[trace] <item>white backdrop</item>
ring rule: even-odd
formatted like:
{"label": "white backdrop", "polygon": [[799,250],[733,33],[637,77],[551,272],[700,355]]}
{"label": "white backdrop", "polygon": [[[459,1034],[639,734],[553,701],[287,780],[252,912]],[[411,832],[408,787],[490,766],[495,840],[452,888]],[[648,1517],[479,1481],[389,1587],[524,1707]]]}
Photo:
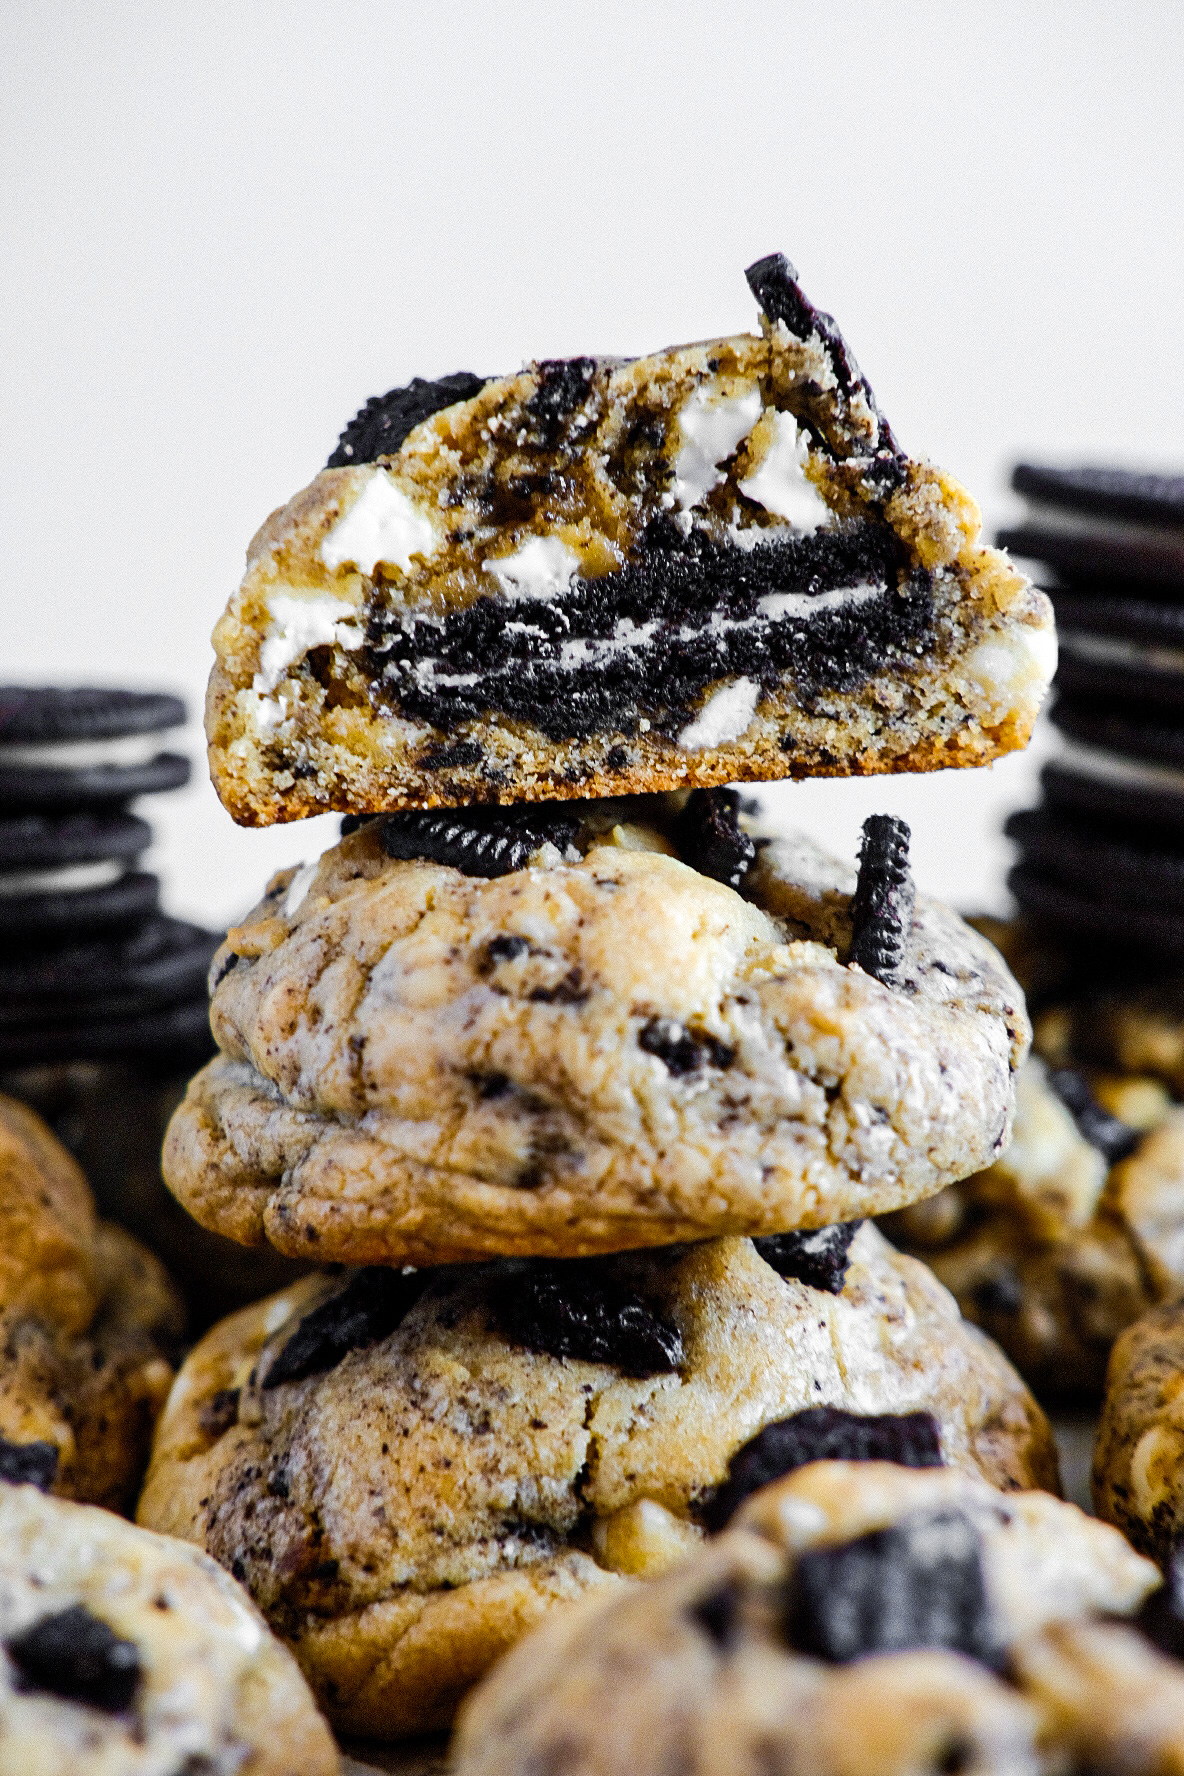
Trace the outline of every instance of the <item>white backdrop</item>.
{"label": "white backdrop", "polygon": [[[313,475],[361,400],[415,374],[505,370],[532,356],[641,351],[753,325],[742,267],[768,250],[787,250],[815,301],[835,312],[904,444],[962,477],[994,523],[1007,513],[1006,466],[1018,454],[1184,466],[1184,354],[1181,345],[1184,6],[1165,4],[846,3],[697,4],[695,0],[407,4],[386,0],[257,0],[68,5],[2,0],[0,56],[0,413],[4,559],[0,675],[11,680],[176,686],[199,714],[214,624],[258,522]],[[960,906],[1005,905],[1002,813],[1031,797],[1043,734],[1029,755],[971,774],[778,788],[767,802],[852,855],[864,813],[887,808],[913,822],[919,879]],[[190,790],[148,805],[172,907],[214,923],[245,907],[271,869],[321,849],[336,821],[253,834],[235,829],[206,782],[197,725],[185,739],[199,765]]]}

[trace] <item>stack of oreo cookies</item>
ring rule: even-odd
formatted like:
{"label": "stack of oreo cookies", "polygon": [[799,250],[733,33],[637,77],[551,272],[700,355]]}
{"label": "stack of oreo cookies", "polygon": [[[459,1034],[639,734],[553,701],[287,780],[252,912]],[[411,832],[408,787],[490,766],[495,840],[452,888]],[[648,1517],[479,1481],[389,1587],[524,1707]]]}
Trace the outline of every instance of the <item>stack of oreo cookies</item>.
{"label": "stack of oreo cookies", "polygon": [[150,826],[129,808],[135,798],[179,787],[189,779],[189,759],[167,749],[162,737],[186,720],[180,699],[157,692],[0,686],[0,1068],[15,1070],[52,1063],[150,1057],[155,1067],[176,1068],[201,1059],[210,1047],[205,976],[217,936],[160,911],[158,880],[139,866],[152,838]]}
{"label": "stack of oreo cookies", "polygon": [[1021,909],[1067,936],[1114,957],[1144,954],[1184,962],[1184,477],[1095,468],[1054,468],[1020,464],[1012,484],[1031,504],[1025,521],[1000,533],[1001,544],[1041,565],[1057,618],[1061,650],[1051,718],[1065,739],[1064,748],[1042,771],[1042,805],[1012,814],[1005,828],[1022,853],[1009,881]]}

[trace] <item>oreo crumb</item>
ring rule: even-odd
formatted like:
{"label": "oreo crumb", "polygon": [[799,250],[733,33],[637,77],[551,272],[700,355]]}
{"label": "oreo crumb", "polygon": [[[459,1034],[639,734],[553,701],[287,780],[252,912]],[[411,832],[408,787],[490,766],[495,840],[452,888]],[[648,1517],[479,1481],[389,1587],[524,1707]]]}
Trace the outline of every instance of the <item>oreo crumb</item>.
{"label": "oreo crumb", "polygon": [[639,1296],[621,1287],[593,1261],[538,1262],[504,1279],[493,1297],[493,1316],[500,1331],[512,1342],[532,1351],[557,1357],[612,1365],[624,1375],[639,1378],[677,1372],[683,1361],[683,1345],[678,1329],[660,1320]]}
{"label": "oreo crumb", "polygon": [[343,838],[360,829],[378,816],[370,814],[346,814],[342,816],[340,827],[340,836]]}
{"label": "oreo crumb", "polygon": [[218,969],[217,973],[211,976],[209,983],[209,992],[211,997],[224,980],[238,965],[241,959],[237,953],[231,952],[226,958]]}
{"label": "oreo crumb", "polygon": [[42,1440],[16,1443],[0,1436],[0,1481],[16,1484],[30,1484],[45,1492],[49,1491],[56,1477],[59,1463],[59,1450],[55,1444]]}
{"label": "oreo crumb", "polygon": [[604,762],[606,769],[613,771],[621,771],[628,765],[630,757],[628,749],[622,745],[613,745],[606,753]]}
{"label": "oreo crumb", "polygon": [[500,934],[488,942],[485,954],[488,968],[492,968],[502,963],[512,961],[529,952],[531,947],[528,939],[520,934]]}
{"label": "oreo crumb", "polygon": [[1165,1569],[1164,1584],[1145,1601],[1135,1619],[1135,1625],[1160,1650],[1177,1659],[1184,1659],[1184,1546],[1179,1546],[1170,1556]]}
{"label": "oreo crumb", "polygon": [[864,823],[857,884],[851,907],[852,939],[848,960],[889,987],[896,983],[911,932],[916,889],[908,865],[910,830],[906,822],[889,815],[872,815]]}
{"label": "oreo crumb", "polygon": [[704,1512],[705,1525],[713,1533],[723,1529],[749,1495],[802,1466],[818,1460],[885,1461],[912,1468],[943,1466],[939,1426],[930,1412],[920,1410],[905,1414],[861,1415],[830,1406],[808,1408],[766,1426],[730,1458],[727,1477]]}
{"label": "oreo crumb", "polygon": [[526,866],[531,856],[549,841],[562,853],[572,846],[581,825],[577,816],[535,805],[481,807],[435,812],[406,812],[384,816],[379,840],[388,856],[398,860],[426,860],[453,867],[470,876],[486,878],[502,877]]}
{"label": "oreo crumb", "polygon": [[756,847],[753,840],[739,825],[740,795],[732,789],[710,788],[692,790],[676,825],[675,842],[681,859],[702,874],[732,887],[738,887],[755,859]]}
{"label": "oreo crumb", "polygon": [[863,1222],[857,1220],[831,1224],[820,1229],[759,1237],[753,1241],[763,1259],[783,1277],[796,1279],[811,1287],[836,1295],[842,1292],[849,1263],[850,1247]]}
{"label": "oreo crumb", "polygon": [[1050,1070],[1048,1081],[1051,1088],[1071,1115],[1081,1136],[1091,1145],[1101,1152],[1110,1166],[1129,1156],[1139,1144],[1142,1133],[1107,1112],[1096,1100],[1086,1078],[1074,1068]]}
{"label": "oreo crumb", "polygon": [[540,378],[539,387],[528,404],[527,410],[537,422],[541,441],[546,448],[555,449],[562,432],[564,419],[585,401],[596,366],[595,360],[586,356],[567,360],[542,360],[536,367]]}
{"label": "oreo crumb", "polygon": [[740,1604],[739,1590],[735,1583],[725,1582],[712,1592],[687,1607],[687,1614],[706,1634],[719,1649],[727,1651],[736,1639]]}
{"label": "oreo crumb", "polygon": [[223,1388],[216,1391],[200,1409],[198,1416],[199,1425],[205,1434],[216,1441],[237,1422],[241,1390],[237,1388]]}
{"label": "oreo crumb", "polygon": [[357,1272],[340,1291],[303,1317],[270,1365],[260,1384],[264,1390],[332,1370],[354,1349],[381,1341],[397,1328],[423,1292],[427,1279],[423,1272],[406,1272],[374,1266]]}
{"label": "oreo crumb", "polygon": [[75,1605],[44,1617],[5,1642],[5,1650],[19,1670],[27,1688],[49,1693],[112,1713],[121,1712],[132,1703],[142,1673],[137,1645],[116,1635],[109,1625],[93,1616],[83,1605]]}
{"label": "oreo crumb", "polygon": [[980,1538],[971,1520],[958,1509],[917,1513],[899,1523],[836,1546],[809,1549],[798,1556],[789,1582],[784,1620],[786,1637],[796,1650],[841,1664],[866,1654],[930,1647],[961,1652],[991,1666],[999,1661],[982,1567]]}
{"label": "oreo crumb", "polygon": [[380,456],[394,454],[414,427],[444,408],[472,398],[483,388],[487,379],[468,372],[457,372],[432,381],[414,377],[409,384],[392,389],[382,396],[371,397],[345,428],[327,463],[327,468],[340,468],[373,461]]}
{"label": "oreo crumb", "polygon": [[434,771],[449,768],[458,768],[479,763],[484,755],[484,750],[480,743],[474,740],[463,740],[447,745],[429,747],[421,756],[419,762],[426,769]]}
{"label": "oreo crumb", "polygon": [[638,1044],[641,1049],[661,1060],[671,1074],[678,1077],[694,1074],[706,1063],[725,1071],[734,1063],[735,1050],[708,1033],[692,1031],[673,1018],[653,1018],[644,1025],[638,1035]]}

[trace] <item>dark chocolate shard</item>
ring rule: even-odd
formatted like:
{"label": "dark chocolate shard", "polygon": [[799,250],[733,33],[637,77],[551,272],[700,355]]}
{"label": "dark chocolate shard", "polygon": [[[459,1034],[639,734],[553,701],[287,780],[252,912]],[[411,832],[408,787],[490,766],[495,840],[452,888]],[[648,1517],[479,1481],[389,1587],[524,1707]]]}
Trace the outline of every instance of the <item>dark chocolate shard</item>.
{"label": "dark chocolate shard", "polygon": [[43,1491],[49,1491],[56,1477],[59,1463],[59,1448],[51,1442],[40,1440],[16,1443],[0,1436],[0,1481],[16,1484],[30,1484]]}
{"label": "dark chocolate shard", "polygon": [[17,1668],[27,1688],[46,1692],[112,1713],[128,1709],[134,1698],[141,1675],[140,1655],[134,1642],[118,1637],[108,1624],[93,1616],[84,1606],[77,1604],[42,1618],[4,1642],[6,1652]]}
{"label": "dark chocolate shard", "polygon": [[915,890],[908,862],[910,829],[904,821],[889,815],[872,815],[864,822],[857,885],[852,904],[852,940],[848,960],[889,987],[896,984],[905,956],[912,926]]}
{"label": "dark chocolate shard", "polygon": [[739,824],[740,796],[736,791],[724,788],[692,790],[676,825],[675,840],[681,859],[702,874],[733,887],[739,887],[756,856],[756,844]]}
{"label": "dark chocolate shard", "polygon": [[618,1284],[597,1261],[570,1260],[535,1263],[502,1279],[492,1298],[493,1319],[505,1337],[527,1349],[550,1356],[611,1365],[627,1376],[639,1378],[677,1372],[683,1361],[683,1345],[679,1329],[661,1320],[641,1297]]}
{"label": "dark chocolate shard", "polygon": [[721,1651],[727,1651],[736,1640],[740,1611],[740,1596],[737,1584],[726,1581],[714,1590],[688,1606],[687,1613]]}
{"label": "dark chocolate shard", "polygon": [[863,1222],[857,1220],[831,1224],[820,1229],[759,1237],[753,1243],[767,1263],[783,1277],[796,1279],[814,1288],[836,1295],[842,1292],[849,1263],[850,1247]]}
{"label": "dark chocolate shard", "polygon": [[671,1074],[680,1077],[697,1072],[706,1064],[726,1071],[735,1060],[735,1050],[707,1032],[693,1031],[673,1018],[653,1018],[644,1025],[638,1035],[639,1048],[661,1060]]}
{"label": "dark chocolate shard", "polygon": [[722,1530],[749,1495],[802,1466],[819,1460],[886,1461],[913,1468],[943,1466],[939,1426],[931,1414],[923,1410],[904,1414],[861,1415],[831,1406],[810,1407],[766,1426],[730,1458],[727,1477],[704,1512],[705,1523],[712,1533]]}
{"label": "dark chocolate shard", "polygon": [[1162,1651],[1175,1658],[1184,1660],[1184,1546],[1179,1546],[1170,1556],[1165,1568],[1164,1584],[1145,1601],[1135,1619],[1135,1626]]}
{"label": "dark chocolate shard", "polygon": [[381,456],[394,454],[414,428],[435,413],[454,404],[471,399],[480,392],[488,379],[469,372],[457,372],[432,380],[413,378],[409,384],[392,389],[384,395],[371,397],[345,428],[326,466],[330,468],[341,468],[374,461]]}
{"label": "dark chocolate shard", "polygon": [[399,1326],[422,1293],[428,1279],[424,1272],[406,1272],[373,1266],[355,1273],[342,1289],[304,1316],[268,1367],[260,1383],[264,1390],[335,1369],[350,1351],[383,1340]]}
{"label": "dark chocolate shard", "polygon": [[873,394],[833,317],[815,307],[801,290],[796,269],[783,253],[773,253],[746,267],[745,276],[752,294],[770,321],[782,321],[794,337],[805,341],[817,333],[829,357],[839,386],[849,395],[861,391],[878,421],[879,441],[882,448],[893,455],[898,453],[891,429],[880,413]]}
{"label": "dark chocolate shard", "polygon": [[931,1647],[958,1651],[989,1665],[998,1664],[999,1652],[983,1574],[980,1536],[967,1514],[954,1508],[916,1513],[901,1522],[838,1545],[814,1548],[798,1555],[788,1584],[783,1626],[789,1643],[800,1651],[840,1664],[867,1654]]}
{"label": "dark chocolate shard", "polygon": [[388,856],[400,860],[426,860],[453,867],[472,877],[496,878],[526,867],[530,857],[548,841],[564,854],[575,840],[580,824],[578,816],[563,811],[562,807],[524,805],[462,808],[454,810],[398,813],[383,817],[379,840]]}
{"label": "dark chocolate shard", "polygon": [[1072,1116],[1081,1136],[1102,1153],[1110,1166],[1132,1154],[1142,1138],[1141,1132],[1108,1113],[1096,1100],[1086,1078],[1074,1068],[1063,1068],[1050,1071],[1048,1078],[1051,1088]]}

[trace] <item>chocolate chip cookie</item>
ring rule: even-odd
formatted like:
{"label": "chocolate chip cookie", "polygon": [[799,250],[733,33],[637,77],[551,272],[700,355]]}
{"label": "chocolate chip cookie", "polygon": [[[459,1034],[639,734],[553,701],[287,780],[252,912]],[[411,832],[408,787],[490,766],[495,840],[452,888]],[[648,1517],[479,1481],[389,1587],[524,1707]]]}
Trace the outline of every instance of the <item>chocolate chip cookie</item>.
{"label": "chocolate chip cookie", "polygon": [[1115,1345],[1107,1375],[1102,1416],[1094,1451],[1093,1484],[1095,1505],[1100,1515],[1119,1526],[1138,1548],[1165,1562],[1184,1539],[1184,1367],[1184,1302],[1178,1296],[1153,1308],[1124,1332]]}
{"label": "chocolate chip cookie", "polygon": [[1058,1484],[1048,1423],[994,1344],[960,1320],[952,1300],[920,1263],[894,1252],[868,1223],[823,1265],[808,1241],[728,1239],[588,1261],[506,1261],[425,1271],[370,1270],[312,1279],[239,1313],[206,1336],[184,1364],[161,1421],[138,1515],[143,1524],[197,1542],[241,1578],[295,1654],[340,1731],[392,1738],[445,1726],[464,1692],[513,1641],[556,1604],[662,1570],[733,1513],[756,1482],[834,1448],[936,1463],[1013,1488]]}

